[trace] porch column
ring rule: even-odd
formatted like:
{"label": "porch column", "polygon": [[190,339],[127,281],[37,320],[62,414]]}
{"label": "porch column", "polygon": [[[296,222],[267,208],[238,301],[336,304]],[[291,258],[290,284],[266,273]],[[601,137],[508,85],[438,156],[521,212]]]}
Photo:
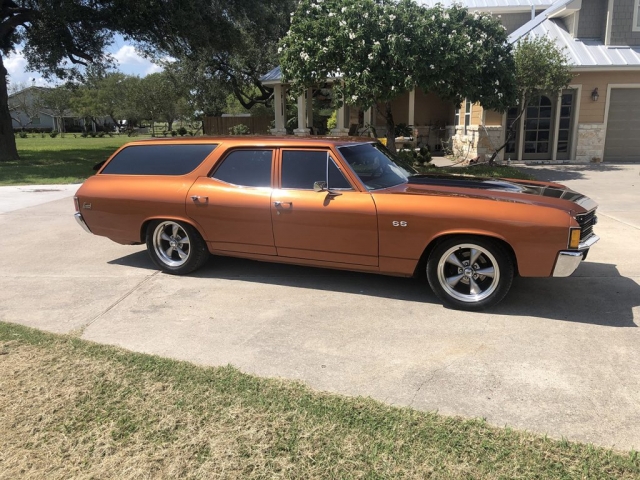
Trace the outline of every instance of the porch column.
{"label": "porch column", "polygon": [[337,119],[336,128],[331,130],[331,136],[348,136],[349,128],[348,130],[349,114],[348,107],[344,104],[337,110]]}
{"label": "porch column", "polygon": [[373,107],[371,107],[364,111],[363,121],[364,125],[365,128],[369,128],[369,130],[368,136],[373,136],[373,132],[370,128],[371,127],[375,127],[373,124],[374,120],[373,109]]}
{"label": "porch column", "polygon": [[306,94],[306,127],[313,130],[313,88],[308,88]]}
{"label": "porch column", "polygon": [[[526,110],[521,116],[519,120],[518,127],[518,134],[516,138],[517,142],[516,141],[517,149],[517,161],[523,161],[524,143],[525,136],[524,133],[525,120],[526,114]],[[522,101],[524,105],[524,97]]]}
{"label": "porch column", "polygon": [[307,107],[307,103],[305,97],[305,92],[299,96],[297,100],[298,116],[298,128],[293,131],[296,136],[308,136],[310,133],[310,129],[306,128],[307,118],[307,113],[306,111]]}
{"label": "porch column", "polygon": [[408,118],[408,122],[407,125],[412,128],[414,127],[415,121],[415,88],[409,92]]}
{"label": "porch column", "polygon": [[556,110],[555,115],[553,121],[553,135],[550,139],[552,150],[552,156],[551,160],[556,162],[557,158],[557,153],[559,130],[559,125],[561,110],[562,92],[559,92],[556,104]]}
{"label": "porch column", "polygon": [[415,87],[409,93],[408,118],[408,122],[407,124],[412,130],[413,146],[415,147],[417,143],[417,137],[418,135],[415,128]]}
{"label": "porch column", "polygon": [[282,135],[286,134],[286,86],[281,84],[276,84],[274,87],[274,101],[275,123],[275,128],[271,129],[271,133],[274,135]]}

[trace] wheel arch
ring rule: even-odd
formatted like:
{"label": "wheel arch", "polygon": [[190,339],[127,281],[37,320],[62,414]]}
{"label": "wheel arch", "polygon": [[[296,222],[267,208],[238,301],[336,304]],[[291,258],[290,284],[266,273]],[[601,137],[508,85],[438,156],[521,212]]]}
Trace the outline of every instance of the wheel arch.
{"label": "wheel arch", "polygon": [[206,242],[206,238],[203,234],[203,230],[196,222],[189,218],[173,216],[154,216],[144,220],[141,225],[139,234],[141,243],[146,243],[146,235],[149,224],[154,221],[176,221],[185,223],[189,225],[195,229]]}
{"label": "wheel arch", "polygon": [[518,276],[518,266],[517,257],[513,248],[504,237],[491,232],[467,231],[454,231],[450,232],[443,232],[432,238],[426,246],[415,267],[414,276],[425,275],[427,261],[432,251],[442,242],[455,237],[460,237],[467,236],[485,238],[495,241],[503,246],[510,256],[513,263],[515,276]]}

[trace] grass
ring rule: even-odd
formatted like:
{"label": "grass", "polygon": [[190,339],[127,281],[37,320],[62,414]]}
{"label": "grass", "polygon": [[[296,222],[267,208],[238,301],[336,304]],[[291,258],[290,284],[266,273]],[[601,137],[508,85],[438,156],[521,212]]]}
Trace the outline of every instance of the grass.
{"label": "grass", "polygon": [[59,137],[51,138],[47,135],[43,138],[38,134],[29,134],[28,139],[16,138],[20,160],[11,162],[0,162],[0,185],[49,184],[61,184],[81,182],[95,172],[91,168],[97,163],[106,159],[118,148],[125,143],[141,138],[137,137],[130,138],[125,135],[119,136],[99,138],[81,138],[78,133],[76,139],[72,134],[65,134],[64,138]]}
{"label": "grass", "polygon": [[231,367],[209,368],[90,343],[70,336],[57,336],[0,321],[0,478],[247,478],[337,478],[530,479],[631,479],[640,477],[640,456],[635,452],[624,453],[578,443],[555,440],[505,428],[493,428],[481,420],[468,420],[389,406],[366,398],[352,398],[315,392],[299,383],[253,377]]}

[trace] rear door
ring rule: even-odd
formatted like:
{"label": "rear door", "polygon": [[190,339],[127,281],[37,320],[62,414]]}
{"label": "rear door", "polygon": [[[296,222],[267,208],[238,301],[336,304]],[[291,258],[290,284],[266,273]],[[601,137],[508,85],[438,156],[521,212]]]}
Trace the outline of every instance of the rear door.
{"label": "rear door", "polygon": [[274,166],[274,150],[269,148],[243,148],[229,151],[209,177],[200,177],[193,185],[187,197],[187,214],[201,225],[204,230],[205,239],[213,250],[269,255],[276,255],[271,216],[271,200]]}
{"label": "rear door", "polygon": [[[378,266],[378,229],[375,205],[371,195],[366,191],[359,191],[344,174],[344,168],[328,150],[316,149],[281,149],[279,167],[279,189],[272,191],[272,218],[274,238],[278,256],[359,265]],[[330,191],[314,192],[314,182],[327,182]]]}

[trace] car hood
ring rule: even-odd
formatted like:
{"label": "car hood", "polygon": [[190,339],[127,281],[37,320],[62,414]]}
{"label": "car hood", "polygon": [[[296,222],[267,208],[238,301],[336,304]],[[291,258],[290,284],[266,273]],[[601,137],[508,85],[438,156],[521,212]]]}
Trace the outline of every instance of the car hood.
{"label": "car hood", "polygon": [[476,198],[540,205],[574,212],[578,214],[594,209],[598,206],[593,200],[560,184],[555,183],[496,178],[484,178],[450,175],[428,174],[410,176],[408,182],[389,189],[393,193],[415,195],[431,195]]}

